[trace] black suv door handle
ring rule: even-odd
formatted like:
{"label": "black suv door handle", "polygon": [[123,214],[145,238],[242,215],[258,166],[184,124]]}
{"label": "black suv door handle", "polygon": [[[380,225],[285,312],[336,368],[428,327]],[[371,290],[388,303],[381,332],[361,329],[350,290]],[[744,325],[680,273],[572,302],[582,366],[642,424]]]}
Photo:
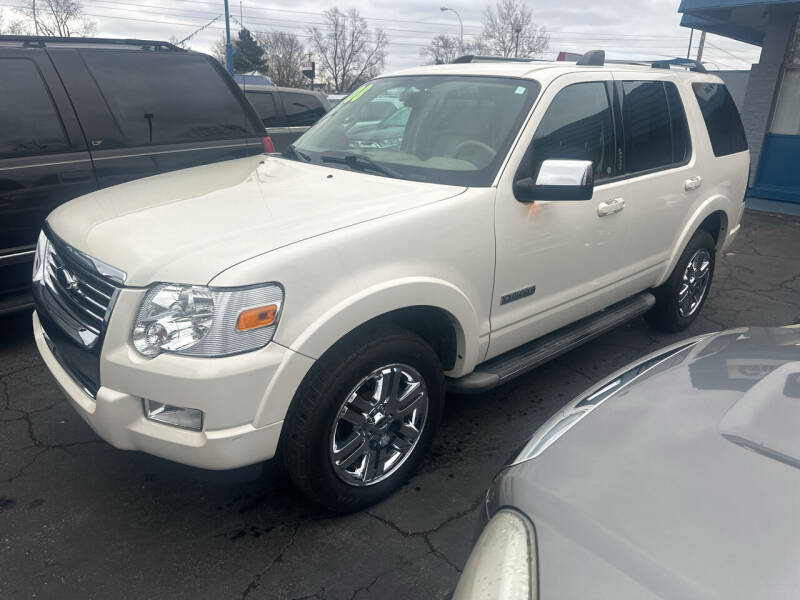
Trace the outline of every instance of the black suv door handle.
{"label": "black suv door handle", "polygon": [[64,171],[58,174],[63,183],[78,183],[91,181],[92,177],[92,172],[87,169]]}

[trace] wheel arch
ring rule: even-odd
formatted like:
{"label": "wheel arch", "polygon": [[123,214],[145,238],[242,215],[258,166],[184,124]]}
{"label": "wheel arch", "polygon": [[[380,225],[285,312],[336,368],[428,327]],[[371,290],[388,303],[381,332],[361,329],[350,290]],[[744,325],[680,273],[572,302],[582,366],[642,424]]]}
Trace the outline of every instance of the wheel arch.
{"label": "wheel arch", "polygon": [[656,286],[660,285],[668,279],[681,255],[692,237],[698,230],[707,230],[714,239],[717,251],[721,251],[728,237],[729,227],[732,217],[729,213],[731,201],[726,197],[719,195],[709,198],[700,205],[682,229],[673,248],[668,262],[657,281]]}
{"label": "wheel arch", "polygon": [[288,347],[314,359],[319,359],[340,341],[356,330],[368,325],[393,324],[414,332],[430,344],[441,360],[445,371],[453,377],[470,372],[478,361],[480,342],[480,331],[477,313],[466,295],[449,282],[428,278],[408,278],[371,287],[335,305],[311,323]]}

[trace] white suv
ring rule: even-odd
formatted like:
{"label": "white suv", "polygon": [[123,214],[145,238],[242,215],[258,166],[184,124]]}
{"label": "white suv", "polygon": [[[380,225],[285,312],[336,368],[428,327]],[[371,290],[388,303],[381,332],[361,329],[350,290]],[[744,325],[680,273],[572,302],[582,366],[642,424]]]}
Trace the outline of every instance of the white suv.
{"label": "white suv", "polygon": [[[667,67],[607,64],[594,52],[577,63],[470,63],[422,67],[375,79],[349,96],[281,156],[252,157],[165,174],[99,191],[64,204],[49,216],[38,245],[34,275],[36,343],[46,363],[76,409],[99,435],[118,448],[140,450],[197,467],[226,470],[279,456],[296,485],[316,501],[335,510],[354,510],[384,497],[410,476],[431,446],[447,388],[461,393],[488,390],[641,313],[657,328],[673,332],[688,326],[699,313],[710,287],[716,253],[726,249],[739,228],[750,161],[739,116],[721,80],[708,74]],[[389,96],[409,109],[408,120],[369,147],[351,144],[347,130]]]}

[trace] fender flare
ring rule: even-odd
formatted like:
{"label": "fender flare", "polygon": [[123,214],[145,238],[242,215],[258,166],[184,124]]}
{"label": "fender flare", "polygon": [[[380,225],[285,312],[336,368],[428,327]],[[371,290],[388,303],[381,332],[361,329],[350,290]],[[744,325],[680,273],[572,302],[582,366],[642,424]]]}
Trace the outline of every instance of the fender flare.
{"label": "fender flare", "polygon": [[722,247],[727,237],[727,225],[731,220],[730,207],[732,201],[719,193],[704,200],[697,208],[682,229],[668,261],[663,271],[658,278],[654,287],[661,285],[667,280],[674,269],[677,262],[691,238],[705,219],[715,212],[722,212],[725,216],[726,221],[725,226],[721,229],[717,245],[718,249]]}
{"label": "fender flare", "polygon": [[454,325],[457,349],[457,356],[454,367],[448,373],[459,375],[470,372],[478,361],[480,330],[477,312],[466,294],[452,284],[443,280],[427,277],[411,277],[383,282],[367,288],[335,305],[311,323],[289,346],[293,350],[316,360],[351,331],[373,319],[396,310],[417,306],[427,306],[441,309],[449,315]]}

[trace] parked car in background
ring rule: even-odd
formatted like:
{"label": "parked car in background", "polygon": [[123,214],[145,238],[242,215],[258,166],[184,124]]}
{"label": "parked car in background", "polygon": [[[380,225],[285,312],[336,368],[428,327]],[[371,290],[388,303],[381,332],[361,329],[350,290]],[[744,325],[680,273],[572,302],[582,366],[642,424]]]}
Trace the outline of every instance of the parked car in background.
{"label": "parked car in background", "polygon": [[30,273],[36,239],[47,214],[62,202],[98,189],[163,172],[262,153],[265,134],[258,117],[227,73],[210,57],[159,41],[0,36],[0,313],[30,306]]}
{"label": "parked car in background", "polygon": [[[167,174],[78,198],[51,213],[41,234],[34,283],[37,307],[33,317],[37,347],[74,407],[101,436],[119,448],[137,449],[198,467],[221,469],[243,466],[280,455],[294,483],[319,504],[338,511],[355,510],[382,499],[409,478],[432,445],[446,390],[479,393],[511,380],[551,358],[641,314],[659,331],[682,331],[698,317],[711,286],[716,255],[728,248],[740,227],[749,162],[741,121],[720,79],[708,74],[637,65],[604,64],[594,56],[589,64],[499,62],[421,67],[373,79],[278,155],[251,157]],[[398,145],[353,149],[348,138],[353,124],[367,121],[385,109],[389,96],[410,110]],[[396,124],[385,127],[397,139]]]}
{"label": "parked car in background", "polygon": [[347,94],[327,94],[327,98],[331,108],[335,106],[340,102],[347,97]]}
{"label": "parked car in background", "polygon": [[679,342],[628,365],[580,395],[539,428],[490,488],[480,514],[485,525],[461,577],[453,600],[569,599],[612,598],[617,600],[651,598],[745,598],[796,599],[800,588],[800,363],[800,326],[769,329],[741,328]]}
{"label": "parked car in background", "polygon": [[240,85],[244,91],[245,95],[258,113],[276,152],[282,152],[330,110],[330,105],[324,94],[315,91],[274,86],[247,85]]}

